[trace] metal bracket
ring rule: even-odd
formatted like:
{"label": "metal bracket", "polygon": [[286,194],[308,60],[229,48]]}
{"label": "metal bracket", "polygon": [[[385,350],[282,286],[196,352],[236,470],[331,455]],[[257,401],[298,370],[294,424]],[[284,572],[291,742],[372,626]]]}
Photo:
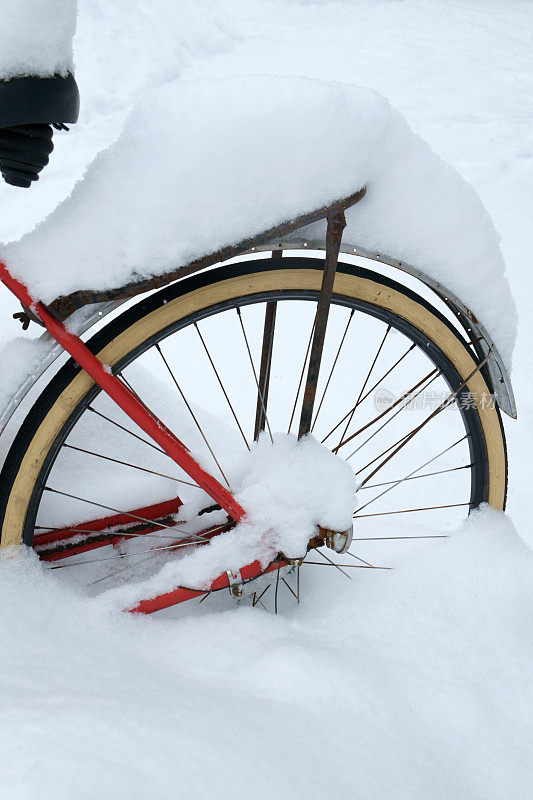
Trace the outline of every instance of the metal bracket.
{"label": "metal bracket", "polygon": [[330,214],[348,209],[363,199],[366,193],[366,187],[363,187],[351,195],[308,213],[305,213],[294,219],[285,221],[251,237],[203,256],[162,275],[156,275],[124,286],[102,291],[83,289],[55,299],[47,309],[61,322],[84,305],[105,302],[128,299],[145,292],[164,287],[172,282],[219,263],[260,248],[262,244],[273,239],[282,238],[304,227],[329,217]]}
{"label": "metal bracket", "polygon": [[27,330],[31,322],[37,323],[40,327],[44,328],[45,327],[40,319],[33,313],[31,309],[23,305],[22,306],[23,310],[12,315],[13,318],[20,321],[23,331]]}
{"label": "metal bracket", "polygon": [[235,571],[227,570],[226,573],[228,577],[229,585],[229,590],[231,594],[235,597],[240,598],[243,593],[241,587],[243,580],[240,570]]}
{"label": "metal bracket", "polygon": [[326,253],[323,276],[314,325],[314,332],[303,399],[298,438],[300,438],[310,432],[317,386],[330,307],[343,230],[347,226],[343,207],[327,211]]}

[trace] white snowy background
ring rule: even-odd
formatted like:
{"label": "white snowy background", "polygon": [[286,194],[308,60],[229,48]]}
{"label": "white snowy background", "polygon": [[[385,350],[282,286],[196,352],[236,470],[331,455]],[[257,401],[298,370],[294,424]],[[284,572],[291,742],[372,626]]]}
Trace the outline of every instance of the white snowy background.
{"label": "white snowy background", "polygon": [[[528,0],[356,0],[340,2],[293,0],[199,0],[177,4],[172,0],[80,0],[74,62],[82,99],[81,120],[69,135],[56,136],[56,150],[41,180],[27,192],[0,185],[0,241],[9,241],[28,231],[65,197],[96,153],[114,140],[140,91],[173,79],[247,74],[300,75],[358,83],[383,93],[435,150],[475,186],[498,228],[520,319],[512,374],[520,421],[506,420],[510,467],[508,519],[491,512],[477,516],[450,540],[410,550],[392,573],[363,574],[351,581],[314,580],[298,609],[276,617],[248,609],[191,617],[116,618],[101,604],[68,591],[39,570],[32,557],[0,561],[1,727],[0,796],[8,798],[180,797],[285,798],[526,798],[532,790],[531,612],[532,608],[530,500],[531,393],[530,360],[532,287],[528,272],[532,242],[532,57],[533,3]],[[17,303],[4,291],[0,332],[3,339],[19,333],[10,317]]]}

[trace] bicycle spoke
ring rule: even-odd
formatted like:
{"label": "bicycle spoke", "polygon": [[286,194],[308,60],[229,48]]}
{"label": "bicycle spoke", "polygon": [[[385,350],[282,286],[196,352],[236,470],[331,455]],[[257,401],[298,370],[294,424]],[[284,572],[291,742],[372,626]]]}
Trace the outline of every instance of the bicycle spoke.
{"label": "bicycle spoke", "polygon": [[132,564],[125,565],[124,567],[109,574],[93,581],[88,585],[92,586],[98,584],[106,580],[113,578],[117,575],[141,565],[142,564],[155,559],[158,554],[156,553],[145,558]]}
{"label": "bicycle spoke", "polygon": [[297,595],[289,584],[285,579],[284,577],[280,578],[287,588],[295,598],[298,602],[298,597]]}
{"label": "bicycle spoke", "polygon": [[229,487],[230,485],[222,468],[211,447],[195,414],[187,400],[173,372],[158,343],[156,343],[155,347],[162,359],[180,395],[195,423],[200,433],[224,480]]}
{"label": "bicycle spoke", "polygon": [[[354,414],[357,407],[361,401],[361,397],[369,380],[381,352],[391,329],[391,325],[389,324],[386,329],[385,333],[371,364],[358,396],[355,404],[351,411],[348,414],[349,418],[344,431],[341,437],[341,442],[345,436]],[[336,428],[334,428],[325,438],[327,439]],[[347,418],[345,417],[339,424]],[[333,452],[337,452],[335,448]]]}
{"label": "bicycle spoke", "polygon": [[[204,538],[199,535],[188,534],[179,538],[184,540],[169,546],[158,546],[158,551],[163,550],[194,546],[198,544],[208,544],[212,538]],[[143,537],[163,539],[171,539],[176,540],[177,536],[162,536],[158,534],[146,534],[124,531],[122,532],[117,532],[116,536],[110,535],[110,537],[117,538],[126,539]],[[116,556],[83,561],[50,567],[50,569],[57,569],[65,567],[83,565],[116,558]],[[226,529],[228,525],[223,525],[209,530],[209,534],[213,535]],[[153,552],[153,549],[148,551],[137,551],[131,554],[125,553],[120,556],[122,557],[135,556],[141,553]],[[62,529],[46,529],[41,526],[34,526],[38,529],[42,529],[48,532],[60,531]],[[82,532],[95,533],[95,531],[85,531],[76,528],[76,532]],[[194,541],[187,541],[187,539],[191,539],[194,535]],[[65,555],[68,558],[77,555],[76,553],[71,556]],[[79,544],[83,545],[83,542]]]}
{"label": "bicycle spoke", "polygon": [[360,511],[369,506],[404,482],[412,477],[420,470],[432,463],[443,455],[451,450],[466,439],[466,435],[455,442],[427,461],[404,477],[400,479],[387,488],[385,489],[376,496],[364,504],[358,511]]}
{"label": "bicycle spoke", "polygon": [[[121,529],[117,531],[107,530],[92,530],[80,528],[74,525],[71,530],[73,536],[82,533],[92,534],[96,539],[107,536],[110,540],[117,538],[145,538],[168,539],[175,540],[178,536],[165,534],[161,531],[153,531],[149,533],[140,533],[132,529],[131,532],[127,529]],[[61,533],[65,532],[65,528],[58,528],[36,525],[33,530],[41,530],[47,533]],[[45,545],[41,545],[39,551],[48,554],[53,550],[52,546],[49,550]],[[67,543],[69,539],[65,539],[60,541],[51,543],[53,547],[60,547],[62,542]],[[87,537],[88,542],[80,541],[77,546],[84,546],[85,543],[89,544],[93,542],[94,538]],[[156,521],[150,524],[158,524]],[[179,521],[176,525],[180,524]]]}
{"label": "bicycle spoke", "polygon": [[[390,452],[394,448],[402,443],[407,443],[406,441],[410,436],[413,431],[410,431],[402,436],[370,461],[363,467],[357,470],[356,474],[363,472],[370,466],[380,459],[381,457]],[[406,404],[391,418],[366,440],[348,456],[346,460],[349,460],[356,453],[378,433],[404,409],[410,404]],[[364,483],[362,483],[358,486],[358,490],[365,488],[366,480],[373,476],[368,476]]]}
{"label": "bicycle spoke", "polygon": [[[276,315],[277,311],[277,302],[267,302],[266,304],[262,347],[256,408],[256,415],[254,429],[254,441],[257,441],[260,433],[264,430],[267,419],[266,414],[270,381]],[[272,434],[269,427],[269,431],[272,441]]]}
{"label": "bicycle spoke", "polygon": [[[347,460],[367,443],[399,414],[401,410],[407,407],[442,374],[439,370],[435,369],[425,376],[383,411],[344,440],[337,446],[335,453],[343,446],[348,443],[388,414],[401,403],[407,399],[407,403],[404,405],[355,450],[347,458]],[[429,383],[423,384],[429,379]],[[417,389],[420,390],[414,394]]]}
{"label": "bicycle spoke", "polygon": [[161,477],[190,486],[194,488],[201,489],[197,484],[190,482],[152,470],[102,454],[79,447],[67,443],[63,443],[63,447],[97,457],[101,459],[109,461]]}
{"label": "bicycle spoke", "polygon": [[280,576],[280,563],[278,560],[278,568],[276,574],[275,595],[275,614],[279,613],[278,612],[278,592]]}
{"label": "bicycle spoke", "polygon": [[[302,563],[305,565],[314,565],[322,567],[330,567],[332,566],[338,568],[342,573],[344,569],[352,569],[356,568],[365,569],[390,570],[394,568],[390,567],[380,566],[369,566],[361,564],[355,565],[349,564],[345,564],[339,565],[333,562],[329,563],[315,562],[306,560]],[[351,579],[351,576],[344,573],[349,579]]]}
{"label": "bicycle spoke", "polygon": [[[410,481],[438,475],[462,470],[472,468],[473,464],[468,464],[460,466],[414,476],[401,479],[403,481]],[[377,484],[366,485],[357,490],[365,490],[377,488],[393,484],[397,484],[401,480],[397,479],[396,480],[388,481]]]}
{"label": "bicycle spoke", "polygon": [[194,325],[207,356],[229,407],[248,450],[250,450],[250,447],[232,404],[216,367],[197,323],[195,321]]}
{"label": "bicycle spoke", "polygon": [[[131,569],[156,558],[162,550],[168,549],[173,550],[182,545],[177,544],[175,546],[171,546],[168,548],[157,548],[151,551],[151,555],[144,559],[125,566],[120,569],[115,571],[92,582],[88,585],[94,585],[114,577],[119,574]],[[209,543],[210,540],[202,540],[197,543],[200,544]],[[207,592],[207,597],[211,592],[211,591]],[[192,546],[190,545],[183,545],[184,546]],[[193,537],[193,534],[189,535]]]}
{"label": "bicycle spoke", "polygon": [[164,450],[148,440],[145,439],[101,412],[89,405],[86,409],[97,415],[145,444],[151,447],[155,450],[169,458],[171,458]]}
{"label": "bicycle spoke", "polygon": [[271,584],[269,583],[260,595],[255,594],[254,592],[254,598],[255,598],[252,602],[253,608],[258,603],[260,603],[266,611],[267,610],[261,601],[261,598],[265,595],[269,588],[270,588]]}
{"label": "bicycle spoke", "polygon": [[[414,395],[391,416],[353,451],[345,460],[349,460],[367,444],[388,425],[404,410],[423,392],[427,390],[430,385],[441,375],[439,370],[435,376],[428,382]],[[374,463],[375,459],[369,463]],[[383,413],[380,417],[384,417]]]}
{"label": "bicycle spoke", "polygon": [[313,431],[317,421],[318,416],[322,407],[324,400],[338,360],[347,334],[356,309],[352,309],[351,311],[337,351],[324,389],[311,428],[311,432]]}
{"label": "bicycle spoke", "polygon": [[[332,565],[334,566],[349,579],[351,580],[351,576],[344,572],[342,568],[331,559],[319,550],[316,548],[314,548],[316,553],[319,555]],[[310,562],[308,563],[312,563],[314,562]],[[306,563],[305,560],[304,563]]]}
{"label": "bicycle spoke", "polygon": [[357,556],[349,551],[345,551],[347,552],[345,554],[351,557],[356,560],[360,561],[360,562],[368,567],[374,567],[370,563],[361,558],[362,557]]}
{"label": "bicycle spoke", "polygon": [[58,565],[53,565],[47,569],[53,570],[62,569],[77,566],[84,566],[105,561],[116,560],[117,557],[124,558],[130,558],[148,554],[157,554],[166,551],[173,551],[173,550],[185,547],[194,547],[209,543],[209,540],[192,543],[178,543],[173,545],[157,547],[157,551],[154,549],[139,551],[131,553],[124,553],[119,556],[116,555],[81,561]]}
{"label": "bicycle spoke", "polygon": [[399,365],[416,346],[417,345],[413,343],[397,360],[367,391],[359,400],[357,404],[356,403],[356,408],[380,385],[385,378],[389,376],[394,369]]}
{"label": "bicycle spoke", "polygon": [[356,404],[352,409],[350,413],[350,418],[345,428],[340,441],[333,450],[335,454],[341,446],[345,435],[353,418],[355,411],[359,405],[361,405],[364,401],[382,382],[385,378],[389,376],[392,372],[417,345],[413,344],[407,350],[373,385],[362,397],[360,397]]}
{"label": "bicycle spoke", "polygon": [[288,427],[287,434],[289,434],[291,429],[303,380],[312,342],[315,329],[316,317],[316,312],[312,326],[303,363],[300,375],[296,394]]}
{"label": "bicycle spoke", "polygon": [[[416,508],[382,512],[377,512],[369,514],[353,514],[354,518],[362,519],[361,518],[380,516],[399,514],[442,509],[458,507],[465,507],[471,504],[468,502],[461,502],[463,503],[458,503],[435,506]],[[433,538],[440,538],[438,537],[430,537]]]}
{"label": "bicycle spoke", "polygon": [[260,398],[265,419],[268,429],[271,441],[273,442],[272,432],[271,431],[270,426],[266,412],[266,406],[265,399],[261,391],[250,348],[241,313],[239,308],[237,308],[237,313],[246,348],[251,366],[258,393],[258,398]]}
{"label": "bicycle spoke", "polygon": [[[362,395],[382,347],[389,330],[388,327],[384,338],[380,346],[365,380],[355,404],[344,416],[326,436],[321,440],[322,444],[341,426],[344,421],[350,417],[350,420],[344,431],[340,441],[342,442],[357,407],[361,405],[372,391],[391,373],[416,346],[415,344],[411,345],[406,351],[381,377],[368,391],[363,397]],[[341,445],[339,442],[332,450],[335,453]]]}
{"label": "bicycle spoke", "polygon": [[268,613],[268,611],[266,607],[263,603],[261,599],[259,598],[258,597],[255,605],[260,604],[267,613]]}
{"label": "bicycle spoke", "polygon": [[125,377],[122,372],[117,372],[116,375],[127,387],[129,389],[139,402],[141,402],[147,409],[147,407],[142,400],[129,381]]}
{"label": "bicycle spoke", "polygon": [[34,525],[34,531],[41,530],[47,533],[61,533],[67,530],[72,530],[73,535],[80,533],[87,533],[95,535],[99,535],[103,532],[92,529],[84,529],[74,525],[71,529],[59,528],[52,526],[38,525]]}
{"label": "bicycle spoke", "polygon": [[[155,525],[163,529],[174,530],[174,526],[148,519],[134,514],[130,512],[123,511],[95,501],[84,498],[62,491],[49,487],[44,487],[43,491],[47,491],[98,507],[137,520],[148,523],[151,525]],[[187,534],[188,537],[197,538],[201,538],[196,534]],[[143,534],[143,536],[149,536],[152,534]],[[178,538],[177,536],[173,538]]]}
{"label": "bicycle spoke", "polygon": [[452,392],[448,396],[424,421],[417,426],[399,443],[397,448],[385,458],[383,462],[376,467],[365,479],[360,486],[364,485],[379,471],[410,441],[433,419],[453,402],[461,390],[466,386],[468,382],[484,365],[489,360],[491,350],[489,353],[461,384]]}
{"label": "bicycle spoke", "polygon": [[437,539],[445,538],[449,538],[449,535],[445,534],[439,534],[437,535],[422,535],[404,536],[365,537],[355,538],[351,541],[382,541],[405,540]]}
{"label": "bicycle spoke", "polygon": [[[406,434],[403,436],[376,456],[364,466],[355,472],[356,475],[358,475],[366,470],[370,466],[380,459],[383,456],[388,453],[407,437],[410,434]],[[362,488],[364,488],[362,483],[358,487],[358,491]]]}

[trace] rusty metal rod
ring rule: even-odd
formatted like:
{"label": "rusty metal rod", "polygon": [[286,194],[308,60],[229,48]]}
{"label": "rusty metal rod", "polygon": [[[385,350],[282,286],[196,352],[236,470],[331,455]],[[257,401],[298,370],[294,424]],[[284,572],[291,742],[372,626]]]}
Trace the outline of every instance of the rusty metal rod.
{"label": "rusty metal rod", "polygon": [[335,276],[343,231],[347,224],[343,208],[339,208],[327,212],[326,254],[322,284],[317,308],[312,345],[302,407],[298,437],[301,438],[310,431],[322,356]]}
{"label": "rusty metal rod", "polygon": [[258,439],[260,433],[265,429],[265,425],[267,421],[266,414],[266,409],[268,400],[275,325],[277,306],[277,302],[273,301],[269,301],[266,305],[263,338],[258,390],[254,431],[254,442]]}
{"label": "rusty metal rod", "polygon": [[255,247],[283,238],[292,232],[327,217],[329,212],[336,209],[344,210],[351,207],[361,200],[366,195],[366,186],[349,196],[324,207],[274,226],[263,232],[209,254],[203,256],[164,274],[133,282],[124,286],[102,291],[85,288],[55,299],[47,309],[58,319],[62,321],[84,305],[128,298],[165,286],[172,282],[211,266],[243,254]]}

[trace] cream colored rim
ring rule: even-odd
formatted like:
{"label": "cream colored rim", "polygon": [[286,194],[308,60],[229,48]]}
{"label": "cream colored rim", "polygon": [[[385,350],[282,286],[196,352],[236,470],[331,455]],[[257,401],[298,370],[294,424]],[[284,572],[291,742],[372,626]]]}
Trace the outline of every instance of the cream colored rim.
{"label": "cream colored rim", "polygon": [[[129,327],[98,353],[98,359],[112,367],[133,350],[164,328],[190,315],[215,304],[244,296],[279,290],[320,290],[321,272],[317,270],[296,268],[260,272],[232,278],[197,289],[164,304]],[[21,542],[24,523],[34,486],[49,451],[58,434],[76,407],[95,384],[86,372],[80,372],[58,398],[40,425],[27,449],[11,489],[2,529],[1,545],[5,547]],[[334,290],[337,294],[364,301],[388,310],[409,322],[435,343],[454,365],[464,380],[477,368],[475,362],[450,328],[426,308],[397,290],[363,277],[337,273]],[[476,401],[487,447],[489,478],[488,502],[497,509],[503,509],[505,499],[506,471],[505,449],[498,414],[489,401],[489,391],[482,375],[477,371],[466,384]]]}

